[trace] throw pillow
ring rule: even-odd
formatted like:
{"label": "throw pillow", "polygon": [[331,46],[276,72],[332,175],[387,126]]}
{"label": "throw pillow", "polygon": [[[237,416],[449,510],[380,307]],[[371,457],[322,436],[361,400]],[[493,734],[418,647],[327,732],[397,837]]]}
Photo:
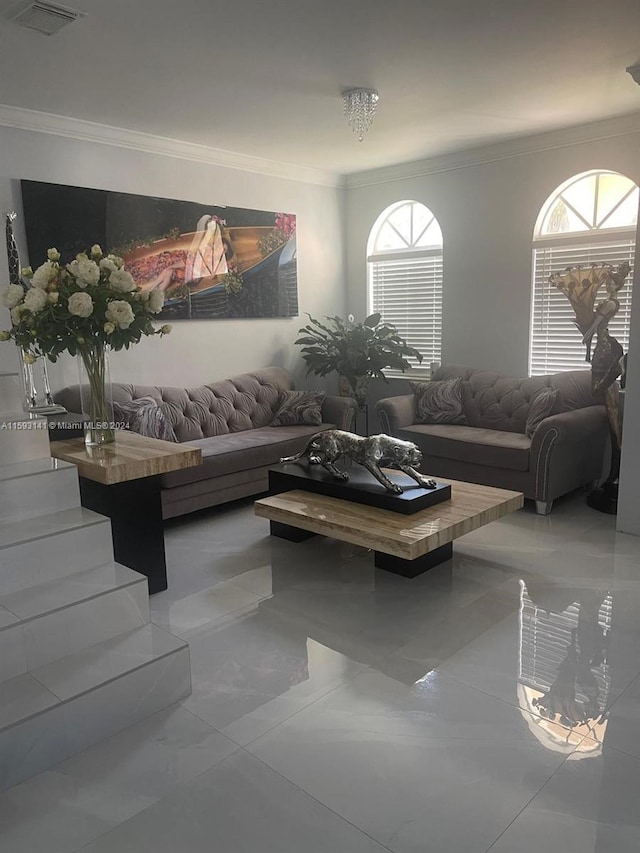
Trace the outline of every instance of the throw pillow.
{"label": "throw pillow", "polygon": [[325,397],[325,392],[297,391],[283,391],[280,397],[279,406],[272,421],[270,426],[318,425],[322,423],[321,407]]}
{"label": "throw pillow", "polygon": [[558,397],[558,390],[547,387],[541,388],[531,401],[525,427],[525,433],[527,437],[531,438],[537,428],[543,420],[550,416]]}
{"label": "throw pillow", "polygon": [[426,382],[410,382],[415,398],[416,422],[428,424],[467,424],[463,409],[463,380],[460,376],[451,379]]}
{"label": "throw pillow", "polygon": [[172,426],[167,420],[155,400],[151,397],[141,397],[130,401],[113,403],[114,415],[114,421],[125,425],[130,430],[144,436],[169,441],[178,442]]}

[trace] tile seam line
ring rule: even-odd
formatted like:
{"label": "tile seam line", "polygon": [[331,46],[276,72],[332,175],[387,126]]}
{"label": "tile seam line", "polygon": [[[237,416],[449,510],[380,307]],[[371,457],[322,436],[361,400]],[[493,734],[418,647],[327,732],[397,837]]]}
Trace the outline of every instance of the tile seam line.
{"label": "tile seam line", "polygon": [[577,746],[570,754],[566,755],[558,766],[548,778],[544,782],[540,787],[531,797],[509,823],[500,833],[491,845],[485,851],[485,853],[490,853],[501,838],[542,791],[566,763],[577,748]]}
{"label": "tile seam line", "polygon": [[242,747],[240,749],[251,757],[258,761],[289,784],[293,785],[295,788],[318,804],[320,807],[329,811],[341,821],[343,821],[347,824],[379,846],[383,850],[389,851],[389,853],[395,853],[395,851],[355,824],[347,818],[337,812],[329,806],[318,799],[309,792],[290,779],[282,773],[274,768],[264,760]]}
{"label": "tile seam line", "polygon": [[[213,762],[209,767],[190,778],[172,787],[162,796],[122,821],[108,828],[81,846],[63,853],[80,853],[113,831],[120,828],[155,806],[167,797],[178,791],[186,786],[195,782],[218,765],[229,759],[242,749],[233,741],[206,721],[198,717],[182,704],[183,700],[179,700],[168,707],[154,713],[151,717],[170,709],[179,708],[210,728],[212,732],[223,736],[236,748],[228,755],[222,757]],[[49,770],[58,769],[69,760],[74,760],[95,747],[105,743],[112,738],[116,737],[150,719],[150,717],[146,717],[134,723],[78,753],[74,754]]]}

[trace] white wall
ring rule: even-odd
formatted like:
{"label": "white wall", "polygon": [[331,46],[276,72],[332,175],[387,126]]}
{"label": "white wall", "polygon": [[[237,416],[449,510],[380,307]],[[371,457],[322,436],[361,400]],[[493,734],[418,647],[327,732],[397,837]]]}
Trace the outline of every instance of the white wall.
{"label": "white wall", "polygon": [[366,242],[373,223],[386,206],[403,199],[415,199],[430,208],[441,224],[444,240],[444,282],[443,361],[480,366],[518,376],[527,374],[531,292],[532,236],[536,219],[544,201],[561,182],[575,174],[597,168],[617,170],[640,184],[640,120],[634,133],[562,147],[553,147],[553,134],[538,138],[540,150],[508,157],[508,145],[495,146],[496,158],[489,162],[477,162],[491,157],[491,149],[482,149],[482,157],[471,151],[454,159],[459,165],[451,165],[451,157],[405,166],[404,171],[414,173],[414,177],[392,177],[404,169],[386,170],[354,176],[349,185],[347,203],[348,274],[348,310],[361,317],[366,309]]}
{"label": "white wall", "polygon": [[[297,214],[299,318],[175,322],[170,337],[146,339],[128,351],[112,354],[111,370],[112,380],[154,384],[193,385],[273,364],[293,369],[299,384],[313,382],[304,378],[304,363],[292,344],[306,312],[320,315],[344,313],[344,190],[124,148],[31,131],[0,126],[0,200],[3,205],[13,206],[10,179],[20,178],[225,205],[290,212]],[[78,382],[77,370],[71,358],[64,358],[51,369],[52,386],[57,387]],[[3,234],[0,252],[0,269],[6,271]],[[45,259],[29,259],[35,265]],[[9,356],[2,353],[2,365]],[[28,259],[21,253],[22,264]]]}

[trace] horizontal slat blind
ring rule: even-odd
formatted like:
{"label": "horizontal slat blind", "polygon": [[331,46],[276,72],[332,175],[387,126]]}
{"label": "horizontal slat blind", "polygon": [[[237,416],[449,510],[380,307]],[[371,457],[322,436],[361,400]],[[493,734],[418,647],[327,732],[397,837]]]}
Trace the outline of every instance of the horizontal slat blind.
{"label": "horizontal slat blind", "polygon": [[[379,259],[370,261],[370,303],[372,312],[380,312],[384,320],[394,324],[403,338],[423,355],[422,366],[414,359],[408,359],[413,367],[424,370],[433,361],[441,361],[443,255],[439,253],[412,259]],[[387,376],[402,376],[402,372],[387,370]]]}
{"label": "horizontal slat blind", "polygon": [[[549,283],[549,277],[554,273],[561,273],[569,266],[588,266],[593,263],[608,263],[615,267],[627,260],[633,268],[635,253],[635,236],[630,233],[629,238],[619,237],[613,242],[596,242],[574,246],[563,244],[542,246],[534,249],[534,273],[530,360],[530,375],[538,375],[576,369],[589,369],[585,359],[586,348],[581,341],[581,335],[575,324],[575,314],[570,302],[564,294]],[[626,352],[628,348],[632,291],[630,276],[617,297],[620,303],[620,309],[609,325],[610,332],[620,343]],[[597,295],[596,304],[607,295],[603,285]],[[592,345],[592,353],[596,343],[595,336]]]}

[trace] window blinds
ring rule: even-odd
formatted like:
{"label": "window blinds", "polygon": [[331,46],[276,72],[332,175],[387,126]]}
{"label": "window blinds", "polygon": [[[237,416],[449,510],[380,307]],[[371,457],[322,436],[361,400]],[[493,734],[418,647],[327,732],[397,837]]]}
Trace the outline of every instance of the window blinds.
{"label": "window blinds", "polygon": [[[408,359],[414,368],[426,370],[431,361],[441,361],[442,320],[443,258],[441,250],[436,252],[422,252],[419,257],[409,259],[405,257],[383,258],[373,256],[370,260],[370,306],[372,312],[379,312],[384,320],[395,325],[403,338],[423,355],[422,366],[414,359]],[[387,376],[402,376],[402,372],[387,370]]]}
{"label": "window blinds", "polygon": [[[563,293],[549,283],[549,276],[554,273],[561,273],[569,266],[588,266],[593,263],[608,263],[615,267],[626,260],[633,268],[635,253],[635,234],[631,232],[626,235],[620,235],[610,242],[596,241],[569,245],[565,242],[535,245],[534,254],[534,272],[530,359],[529,371],[532,376],[576,369],[589,369],[585,359],[586,348],[581,341],[581,335],[575,324],[575,314],[569,301]],[[624,350],[628,350],[632,288],[630,276],[617,296],[621,307],[609,326],[610,333],[617,338]],[[597,295],[596,304],[607,295],[602,286]],[[592,351],[595,347],[595,336]]]}

